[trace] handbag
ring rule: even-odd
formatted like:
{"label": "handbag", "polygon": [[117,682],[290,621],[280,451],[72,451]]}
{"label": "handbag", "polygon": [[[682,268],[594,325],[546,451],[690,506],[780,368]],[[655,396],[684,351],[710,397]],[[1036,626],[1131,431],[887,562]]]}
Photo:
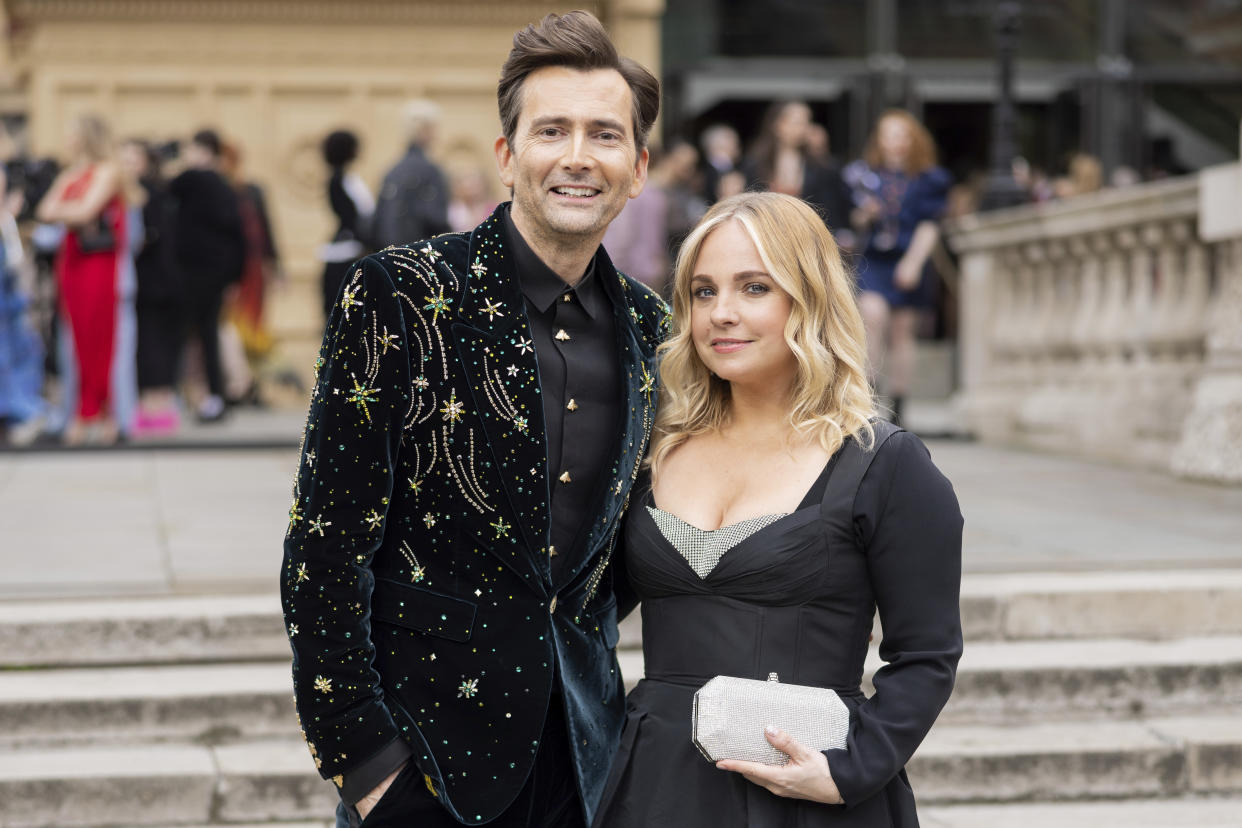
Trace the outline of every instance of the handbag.
{"label": "handbag", "polygon": [[76,229],[79,250],[83,253],[94,253],[109,252],[115,249],[116,241],[111,224],[107,219],[107,211],[105,210],[89,223]]}
{"label": "handbag", "polygon": [[[695,693],[692,708],[692,741],[706,759],[714,763],[724,758],[784,766],[789,760],[788,755],[774,748],[765,738],[764,729],[769,725],[779,728],[810,749],[817,751],[846,748],[851,714],[836,692],[829,688],[780,683],[776,673],[769,673],[767,681],[724,676],[713,677]],[[855,491],[882,444],[901,429],[885,422],[874,421],[875,441],[870,451],[864,451],[853,438],[845,442],[841,456],[829,479],[824,501],[843,491]]]}
{"label": "handbag", "polygon": [[771,673],[767,681],[721,676],[711,679],[694,694],[692,740],[706,759],[714,763],[723,759],[735,759],[773,765],[786,765],[790,757],[771,745],[764,736],[765,727],[771,725],[783,730],[799,742],[816,751],[845,748],[849,728],[850,711],[833,689],[780,683],[776,673]]}

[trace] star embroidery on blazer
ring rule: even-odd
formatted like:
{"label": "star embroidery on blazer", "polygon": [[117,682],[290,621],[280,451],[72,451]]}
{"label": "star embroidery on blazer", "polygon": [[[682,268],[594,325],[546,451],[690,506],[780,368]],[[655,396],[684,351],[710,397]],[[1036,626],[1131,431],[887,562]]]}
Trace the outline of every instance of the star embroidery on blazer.
{"label": "star embroidery on blazer", "polygon": [[496,537],[508,536],[511,525],[507,524],[503,517],[490,524],[496,532]]}
{"label": "star embroidery on blazer", "polygon": [[522,354],[532,353],[534,350],[532,340],[521,338],[517,341],[516,346]]}
{"label": "star embroidery on blazer", "polygon": [[444,288],[441,284],[437,297],[427,296],[423,298],[429,303],[424,305],[423,310],[433,310],[433,322],[438,321],[438,315],[442,312],[447,313],[452,302],[452,297],[444,297]]}
{"label": "star embroidery on blazer", "polygon": [[441,257],[441,253],[429,244],[427,244],[418,251],[434,260]]}
{"label": "star embroidery on blazer", "polygon": [[464,697],[468,699],[474,697],[478,691],[478,679],[474,678],[462,682],[458,689],[458,698]]}
{"label": "star embroidery on blazer", "polygon": [[327,521],[328,522],[323,521],[322,516],[317,517],[308,524],[308,531],[313,532],[318,532],[321,538],[325,536],[325,528],[331,526],[333,522]]}
{"label": "star embroidery on blazer", "polygon": [[399,338],[394,334],[390,334],[385,325],[383,335],[378,337],[378,344],[382,349],[381,354],[386,354],[389,349],[399,350]]}
{"label": "star embroidery on blazer", "polygon": [[437,522],[435,516],[431,513],[426,513],[423,518],[423,520],[427,528],[431,528],[435,526]]}
{"label": "star embroidery on blazer", "polygon": [[304,459],[307,464],[313,466],[315,461],[316,453],[313,449],[305,453],[306,454]]}
{"label": "star embroidery on blazer", "polygon": [[518,416],[513,419],[513,423],[516,429],[524,434],[527,433],[529,425],[526,417]]}
{"label": "star embroidery on blazer", "polygon": [[421,489],[424,480],[420,479],[406,478],[410,489],[416,495],[421,494]]}
{"label": "star embroidery on blazer", "polygon": [[299,634],[299,629],[297,624],[290,624],[288,629],[288,633],[291,638]]}
{"label": "star embroidery on blazer", "polygon": [[440,410],[444,419],[454,424],[460,420],[464,412],[464,403],[457,401],[455,395],[455,389],[451,390],[450,398]]}
{"label": "star embroidery on blazer", "polygon": [[313,685],[316,690],[322,693],[330,693],[332,689],[332,684],[330,679],[322,676],[316,676]]}
{"label": "star embroidery on blazer", "polygon": [[469,267],[473,275],[477,277],[481,277],[486,274],[487,270],[485,265],[482,264],[480,260],[476,257],[474,264]]}
{"label": "star embroidery on blazer", "polygon": [[429,386],[429,380],[424,375],[420,375],[413,380],[413,385],[420,391],[426,390]]}
{"label": "star embroidery on blazer", "polygon": [[494,316],[504,316],[504,314],[499,303],[493,300],[488,300],[481,312],[489,314],[489,321],[494,321]]}
{"label": "star embroidery on blazer", "polygon": [[346,400],[355,404],[364,414],[369,424],[371,420],[369,410],[369,403],[378,403],[378,389],[369,388],[360,384],[355,377],[354,382],[354,386]]}
{"label": "star embroidery on blazer", "polygon": [[296,579],[298,583],[309,581],[309,575],[307,569],[307,564],[303,562],[299,564],[296,573]]}
{"label": "star embroidery on blazer", "polygon": [[367,524],[369,529],[373,530],[379,527],[383,520],[383,518],[375,509],[371,509],[368,514],[364,517],[363,522]]}
{"label": "star embroidery on blazer", "polygon": [[654,386],[655,378],[648,370],[645,364],[642,368],[642,383],[639,390],[647,396],[649,403],[652,391]]}
{"label": "star embroidery on blazer", "polygon": [[519,368],[515,365],[509,365],[506,370],[509,376],[516,376],[519,372]]}
{"label": "star embroidery on blazer", "polygon": [[299,505],[296,499],[295,499],[290,508],[288,513],[289,521],[289,530],[293,529],[297,523],[303,520],[303,516]]}
{"label": "star embroidery on blazer", "polygon": [[362,302],[356,299],[357,293],[361,290],[361,286],[354,286],[345,289],[341,300],[340,305],[344,312],[345,320],[349,321],[349,315],[351,307],[361,306]]}

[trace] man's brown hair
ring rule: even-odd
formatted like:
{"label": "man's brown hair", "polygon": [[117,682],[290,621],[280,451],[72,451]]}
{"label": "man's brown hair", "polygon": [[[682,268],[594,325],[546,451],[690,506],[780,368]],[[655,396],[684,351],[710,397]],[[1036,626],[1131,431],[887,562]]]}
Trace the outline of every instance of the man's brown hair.
{"label": "man's brown hair", "polygon": [[522,87],[527,76],[534,71],[548,66],[559,66],[577,70],[614,69],[625,79],[632,93],[632,118],[636,148],[643,149],[659,111],[660,97],[660,82],[636,61],[620,56],[603,26],[595,16],[585,11],[571,11],[562,15],[550,14],[537,24],[532,24],[514,34],[512,50],[502,68],[497,92],[502,131],[511,146],[522,106]]}

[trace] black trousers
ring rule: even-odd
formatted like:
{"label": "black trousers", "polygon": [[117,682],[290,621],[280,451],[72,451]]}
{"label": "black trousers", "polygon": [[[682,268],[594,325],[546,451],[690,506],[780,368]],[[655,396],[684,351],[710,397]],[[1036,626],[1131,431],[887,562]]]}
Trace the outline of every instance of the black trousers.
{"label": "black trousers", "polygon": [[186,313],[190,338],[199,342],[201,347],[204,371],[210,394],[221,397],[225,395],[219,348],[219,329],[223,298],[226,285],[208,277],[200,277],[191,283]]}
{"label": "black trousers", "polygon": [[[554,697],[531,773],[525,785],[511,806],[493,821],[486,823],[489,828],[585,828],[582,807],[571,759],[564,711],[558,697]],[[361,823],[356,809],[341,802],[337,810],[337,828],[458,828],[462,824],[452,818],[430,792],[421,773],[410,761],[375,807]],[[468,803],[458,803],[458,809],[468,815]]]}

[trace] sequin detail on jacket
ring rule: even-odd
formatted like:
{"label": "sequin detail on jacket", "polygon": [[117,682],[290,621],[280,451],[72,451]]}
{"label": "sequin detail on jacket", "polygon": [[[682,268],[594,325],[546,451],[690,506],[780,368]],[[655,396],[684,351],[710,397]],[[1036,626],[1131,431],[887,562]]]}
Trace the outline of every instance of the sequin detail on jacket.
{"label": "sequin detail on jacket", "polygon": [[594,803],[605,780],[624,712],[623,690],[615,659],[616,607],[607,571],[621,515],[647,445],[654,416],[655,348],[668,327],[668,308],[653,292],[617,272],[602,251],[596,263],[614,307],[628,415],[597,499],[583,554],[554,584],[549,563],[549,484],[538,372],[522,298],[498,213],[470,233],[446,235],[408,247],[393,247],[357,262],[332,313],[319,358],[286,536],[281,585],[300,723],[321,776],[338,778],[402,737],[445,808],[466,824],[486,822],[503,811],[521,789],[534,756],[558,662],[576,770],[585,800]]}

